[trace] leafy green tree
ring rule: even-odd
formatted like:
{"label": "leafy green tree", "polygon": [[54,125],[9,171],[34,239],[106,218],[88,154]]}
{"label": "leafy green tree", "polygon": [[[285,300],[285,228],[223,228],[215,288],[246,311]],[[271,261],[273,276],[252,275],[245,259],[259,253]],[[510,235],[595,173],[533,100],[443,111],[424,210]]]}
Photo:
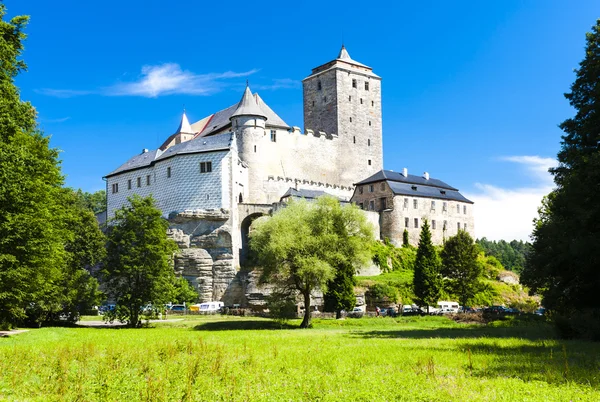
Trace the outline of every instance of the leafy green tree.
{"label": "leafy green tree", "polygon": [[89,209],[95,214],[106,211],[107,210],[106,199],[106,194],[105,190],[100,190],[93,193],[85,192],[80,189],[77,189],[76,193],[83,207]]}
{"label": "leafy green tree", "polygon": [[407,229],[404,229],[403,234],[403,247],[409,247],[410,245],[409,238],[409,234]]}
{"label": "leafy green tree", "polygon": [[306,312],[300,327],[309,328],[311,318],[311,295],[317,288],[327,292],[327,284],[336,277],[336,273],[340,268],[357,267],[367,263],[370,257],[370,244],[373,240],[372,229],[359,209],[355,206],[341,206],[337,199],[330,197],[322,197],[311,203],[303,200],[292,202],[285,208],[279,211],[270,219],[258,222],[250,237],[250,246],[256,253],[258,262],[262,269],[260,278],[261,282],[274,284],[277,292],[288,295],[298,293],[302,296]]}
{"label": "leafy green tree", "polygon": [[179,276],[174,278],[173,285],[173,293],[170,300],[178,304],[184,304],[182,303],[191,304],[197,302],[198,298],[198,293],[190,284],[185,278]]}
{"label": "leafy green tree", "polygon": [[430,228],[427,220],[424,220],[421,230],[415,265],[413,283],[415,298],[419,307],[427,306],[429,313],[429,306],[436,304],[441,294],[443,282],[440,270],[440,259],[432,242]]}
{"label": "leafy green tree", "polygon": [[62,290],[55,285],[61,281],[67,254],[64,249],[64,242],[68,234],[62,224],[64,213],[60,203],[60,196],[63,179],[60,171],[57,150],[49,148],[49,139],[39,132],[35,120],[35,111],[30,103],[21,101],[14,79],[27,66],[19,58],[23,49],[22,43],[26,36],[23,31],[29,18],[21,15],[4,22],[6,11],[4,4],[0,4],[0,183],[0,276],[0,327],[11,327],[23,322],[31,312],[42,320],[47,312],[58,311],[61,307],[57,300]]}
{"label": "leafy green tree", "polygon": [[457,235],[449,238],[444,245],[441,255],[442,259],[442,273],[447,278],[446,282],[450,292],[458,297],[461,306],[468,306],[482,287],[481,279],[483,274],[483,267],[478,260],[479,249],[467,231],[460,230]]}
{"label": "leafy green tree", "polygon": [[[541,294],[545,308],[580,322],[593,320],[600,323],[600,255],[596,249],[600,243],[600,204],[598,200],[598,186],[600,176],[600,19],[586,36],[587,41],[584,58],[575,72],[576,78],[569,93],[564,95],[576,112],[575,116],[564,121],[560,126],[564,132],[558,157],[559,165],[551,170],[556,187],[544,200],[534,224],[532,251],[527,259],[526,267],[521,279],[534,292]],[[577,319],[582,314],[588,314],[589,320]],[[600,339],[600,330],[595,336]]]}
{"label": "leafy green tree", "polygon": [[102,272],[103,279],[110,297],[115,300],[116,307],[114,313],[108,318],[127,322],[130,327],[138,327],[141,323],[142,308],[149,304],[161,306],[168,302],[174,291],[174,272],[171,261],[178,246],[165,234],[169,223],[161,217],[161,213],[155,206],[155,202],[152,197],[142,198],[136,195],[128,199],[129,204],[116,211],[108,229],[107,257]]}

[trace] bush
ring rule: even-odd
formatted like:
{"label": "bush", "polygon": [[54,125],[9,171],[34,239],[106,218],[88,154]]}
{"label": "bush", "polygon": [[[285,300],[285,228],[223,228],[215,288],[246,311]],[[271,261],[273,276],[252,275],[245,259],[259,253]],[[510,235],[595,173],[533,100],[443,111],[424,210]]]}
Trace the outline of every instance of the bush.
{"label": "bush", "polygon": [[273,292],[272,294],[266,297],[266,302],[270,317],[278,321],[284,322],[297,317],[297,305],[295,297],[291,295],[278,292]]}
{"label": "bush", "polygon": [[367,304],[373,305],[378,302],[385,302],[396,303],[398,300],[398,293],[396,288],[392,286],[385,284],[377,283],[369,287],[369,289],[365,292],[365,296],[367,300]]}

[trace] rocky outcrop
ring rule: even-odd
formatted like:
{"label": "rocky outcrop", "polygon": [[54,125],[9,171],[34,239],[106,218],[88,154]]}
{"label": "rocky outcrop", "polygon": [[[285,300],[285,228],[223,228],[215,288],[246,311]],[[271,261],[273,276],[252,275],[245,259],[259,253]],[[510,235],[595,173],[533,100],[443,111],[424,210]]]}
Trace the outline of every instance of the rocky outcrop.
{"label": "rocky outcrop", "polygon": [[209,253],[205,250],[197,248],[188,248],[180,251],[175,258],[175,273],[185,277],[198,292],[199,296],[199,301],[213,301],[213,260]]}
{"label": "rocky outcrop", "polygon": [[516,274],[512,272],[508,271],[503,271],[498,274],[497,279],[498,280],[505,283],[512,285],[517,285],[520,283],[519,280],[519,276]]}

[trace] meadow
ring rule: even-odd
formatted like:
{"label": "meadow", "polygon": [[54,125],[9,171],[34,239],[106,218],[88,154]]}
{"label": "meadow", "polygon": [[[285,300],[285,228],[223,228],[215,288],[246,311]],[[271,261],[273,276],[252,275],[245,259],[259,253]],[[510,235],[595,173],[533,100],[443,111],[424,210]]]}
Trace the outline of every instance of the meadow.
{"label": "meadow", "polygon": [[141,329],[89,328],[41,328],[0,340],[0,400],[66,401],[313,401],[600,401],[600,344],[580,341],[561,341],[554,338],[552,329],[545,322],[523,322],[516,320],[492,323],[485,326],[459,324],[443,317],[368,318],[339,320],[317,318],[312,329],[300,330],[295,320],[285,324],[253,317],[194,317]]}

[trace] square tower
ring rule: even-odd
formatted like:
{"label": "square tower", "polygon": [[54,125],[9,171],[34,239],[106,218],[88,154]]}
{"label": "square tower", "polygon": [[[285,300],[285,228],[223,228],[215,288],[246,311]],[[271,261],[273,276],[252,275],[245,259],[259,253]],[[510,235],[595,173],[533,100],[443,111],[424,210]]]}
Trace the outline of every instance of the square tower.
{"label": "square tower", "polygon": [[381,78],[372,72],[372,68],[351,59],[343,45],[338,58],[313,69],[312,74],[303,80],[304,114],[304,127],[316,133],[320,131],[338,136],[337,156],[336,157],[340,180],[343,184],[353,184],[384,168],[383,161],[381,102]]}

